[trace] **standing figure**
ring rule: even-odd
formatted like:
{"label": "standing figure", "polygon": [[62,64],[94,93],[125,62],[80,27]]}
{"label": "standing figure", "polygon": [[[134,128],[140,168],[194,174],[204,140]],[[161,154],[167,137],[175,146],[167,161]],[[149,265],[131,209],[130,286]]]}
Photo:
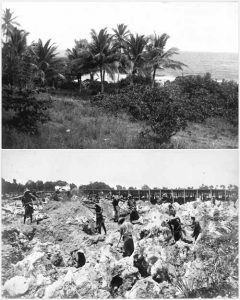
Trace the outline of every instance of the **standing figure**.
{"label": "standing figure", "polygon": [[192,225],[191,226],[193,230],[193,232],[192,237],[195,238],[195,244],[196,242],[200,237],[199,235],[201,234],[202,230],[199,222],[195,220],[195,217],[191,217],[192,221]]}
{"label": "standing figure", "polygon": [[106,229],[104,221],[103,212],[101,207],[97,204],[95,205],[96,217],[96,228],[99,234],[101,234],[101,229],[102,227],[105,233],[106,236]]}
{"label": "standing figure", "polygon": [[119,201],[123,201],[119,198],[117,198],[113,196],[111,197],[113,198],[112,202],[114,213],[114,222],[118,222],[119,216],[120,207],[119,206]]}
{"label": "standing figure", "polygon": [[133,197],[132,195],[129,195],[128,199],[128,203],[127,201],[129,207],[130,213],[130,222],[134,221],[139,219],[139,215],[137,211],[136,202],[136,201]]}
{"label": "standing figure", "polygon": [[211,201],[213,206],[215,206],[216,202],[216,197],[215,196],[211,196]]}
{"label": "standing figure", "polygon": [[24,223],[25,225],[26,218],[29,216],[32,224],[32,222],[33,208],[33,200],[35,200],[36,199],[34,195],[31,194],[30,190],[26,189],[22,198],[22,203],[25,210],[24,217]]}
{"label": "standing figure", "polygon": [[118,223],[120,226],[120,238],[119,243],[122,237],[123,239],[124,244],[123,249],[124,247],[123,257],[130,256],[131,256],[134,251],[134,246],[132,234],[133,230],[133,225],[129,222],[125,222],[125,218],[120,218],[122,219],[119,219]]}

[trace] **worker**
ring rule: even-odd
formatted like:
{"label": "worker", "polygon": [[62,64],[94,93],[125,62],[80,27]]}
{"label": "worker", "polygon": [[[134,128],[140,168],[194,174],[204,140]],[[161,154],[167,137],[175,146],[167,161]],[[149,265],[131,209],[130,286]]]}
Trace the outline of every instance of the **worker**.
{"label": "worker", "polygon": [[195,244],[196,242],[200,237],[199,235],[201,234],[202,230],[199,222],[197,221],[196,221],[195,217],[191,217],[192,221],[192,225],[191,226],[193,230],[193,232],[192,237],[195,238]]}
{"label": "worker", "polygon": [[211,196],[211,201],[213,206],[215,206],[216,202],[216,197],[215,196]]}
{"label": "worker", "polygon": [[99,234],[101,234],[101,228],[103,228],[106,236],[106,229],[104,221],[103,212],[101,207],[97,204],[95,205],[96,217],[96,228]]}
{"label": "worker", "polygon": [[120,207],[119,206],[119,201],[124,201],[118,197],[117,199],[115,196],[112,196],[113,199],[112,202],[114,213],[114,222],[118,222],[119,216]]}
{"label": "worker", "polygon": [[131,194],[130,196],[129,194],[128,198],[128,202],[127,202],[129,207],[130,213],[130,220],[131,224],[132,222],[137,220],[139,219],[139,215],[137,211],[136,202],[136,201]]}
{"label": "worker", "polygon": [[169,204],[168,208],[169,206],[169,215],[175,217],[176,215],[176,211],[173,206],[172,204]]}
{"label": "worker", "polygon": [[22,198],[22,203],[25,211],[24,214],[24,223],[25,225],[26,218],[29,216],[32,224],[32,217],[34,209],[33,208],[33,200],[36,200],[36,197],[31,193],[29,189],[26,189]]}
{"label": "worker", "polygon": [[173,238],[174,238],[174,244],[181,239],[183,241],[190,244],[193,242],[184,238],[183,235],[183,231],[181,221],[179,217],[176,217],[172,219],[167,221],[168,224],[171,230]]}
{"label": "worker", "polygon": [[131,209],[136,208],[136,202],[132,195],[130,194],[129,194],[127,202],[128,205],[130,210],[133,210]]}
{"label": "worker", "polygon": [[124,246],[122,247],[124,248],[123,257],[130,256],[131,256],[134,251],[134,246],[132,234],[133,230],[133,226],[130,222],[126,222],[125,219],[126,218],[120,218],[118,222],[118,223],[120,226],[120,236],[119,243],[123,237]]}

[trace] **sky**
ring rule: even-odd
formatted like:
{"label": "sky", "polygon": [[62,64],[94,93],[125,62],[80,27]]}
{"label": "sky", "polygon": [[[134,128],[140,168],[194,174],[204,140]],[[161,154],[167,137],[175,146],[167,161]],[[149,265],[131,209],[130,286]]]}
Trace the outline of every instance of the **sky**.
{"label": "sky", "polygon": [[69,1],[61,2],[25,2],[3,1],[2,8],[10,8],[18,16],[17,20],[26,31],[31,32],[28,39],[29,43],[40,38],[45,42],[50,38],[59,48],[60,53],[74,46],[74,39],[86,38],[90,41],[90,31],[93,27],[98,32],[101,28],[108,27],[110,32],[117,24],[122,23],[127,25],[132,33],[139,33],[147,35],[154,33],[161,34],[165,32],[171,36],[167,45],[169,48],[174,46],[183,51],[222,52],[238,52],[238,2],[232,2],[149,2],[73,2]]}
{"label": "sky", "polygon": [[140,189],[145,183],[151,188],[164,186],[170,188],[175,188],[180,187],[184,188],[191,187],[197,188],[202,184],[215,186],[223,184],[227,187],[230,183],[238,185],[238,150],[88,150],[80,150],[2,150],[2,178],[12,182],[13,178],[19,182],[24,184],[30,179],[35,181],[39,180],[46,181],[51,181],[62,180],[79,185],[97,181],[105,182],[114,188],[117,184],[127,187],[133,186]]}

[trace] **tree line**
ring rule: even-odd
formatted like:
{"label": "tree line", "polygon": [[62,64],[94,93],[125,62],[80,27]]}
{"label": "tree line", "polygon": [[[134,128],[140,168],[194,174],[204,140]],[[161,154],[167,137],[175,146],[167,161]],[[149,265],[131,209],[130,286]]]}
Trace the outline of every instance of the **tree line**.
{"label": "tree line", "polygon": [[6,180],[2,178],[2,194],[14,193],[18,194],[19,193],[23,193],[25,189],[29,189],[29,190],[38,192],[39,191],[47,191],[51,192],[55,190],[55,186],[63,186],[70,185],[71,190],[77,186],[73,183],[68,184],[66,181],[59,180],[57,181],[49,181],[43,182],[42,180],[32,181],[34,180],[29,180],[24,184],[20,183],[19,184],[15,178],[12,182],[6,181]]}
{"label": "tree line", "polygon": [[[2,70],[2,79],[3,85],[2,104],[4,112],[9,112],[8,119],[3,119],[3,126],[7,131],[11,128],[34,135],[38,135],[38,124],[46,122],[50,120],[49,112],[54,103],[46,92],[46,87],[53,87],[58,86],[62,89],[67,88],[74,91],[77,85],[78,95],[84,95],[83,91],[89,96],[91,105],[99,107],[116,116],[124,111],[135,121],[145,124],[138,136],[139,143],[145,148],[172,148],[171,137],[181,130],[185,130],[190,122],[198,123],[203,122],[209,118],[221,118],[233,125],[233,133],[238,129],[238,83],[233,81],[225,81],[219,82],[211,78],[211,74],[182,76],[177,77],[174,81],[161,84],[155,81],[156,73],[165,69],[182,70],[186,65],[179,61],[173,59],[179,52],[177,48],[165,49],[170,36],[166,33],[147,36],[139,34],[132,34],[126,24],[119,24],[109,33],[108,28],[103,28],[97,33],[93,28],[90,33],[91,40],[82,39],[76,40],[73,48],[66,50],[66,58],[58,56],[56,45],[49,40],[44,43],[41,39],[28,45],[27,40],[28,32],[19,28],[11,11],[7,9],[3,13]],[[106,74],[112,78],[117,77],[117,82],[111,83],[106,82]],[[89,75],[90,79],[82,81],[83,75]],[[127,78],[119,80],[121,74],[125,74]],[[99,74],[100,82],[95,79]],[[40,94],[36,97],[36,92]]]}
{"label": "tree line", "polygon": [[10,85],[23,87],[44,86],[54,86],[60,80],[78,81],[79,89],[81,92],[83,75],[89,75],[92,82],[97,73],[100,75],[101,87],[101,92],[104,92],[104,84],[107,73],[112,79],[116,73],[119,79],[119,74],[127,74],[132,76],[141,75],[151,78],[153,86],[155,82],[156,71],[168,68],[173,69],[182,69],[185,65],[181,62],[171,58],[179,52],[177,48],[166,49],[166,45],[169,38],[168,34],[164,33],[160,35],[155,34],[150,36],[138,34],[132,34],[126,24],[119,24],[109,33],[106,27],[97,32],[93,28],[91,31],[91,40],[82,39],[76,40],[73,49],[66,49],[67,59],[59,58],[56,45],[49,40],[45,43],[40,39],[36,42],[27,45],[27,38],[29,33],[22,29],[18,28],[19,24],[15,20],[14,13],[7,9],[3,13],[3,19],[2,28],[3,32],[2,51],[3,62],[2,66],[3,72],[3,83]]}
{"label": "tree line", "polygon": [[[32,191],[37,191],[35,192],[44,191],[51,192],[55,191],[55,186],[63,186],[70,185],[71,190],[75,190],[81,192],[95,190],[137,190],[137,188],[132,186],[127,187],[120,185],[116,185],[116,187],[112,187],[107,184],[103,182],[91,182],[86,185],[79,185],[79,187],[75,184],[60,180],[56,181],[48,181],[44,182],[40,180],[35,181],[29,180],[24,184],[18,183],[16,179],[11,182],[7,181],[2,178],[2,194],[15,193],[13,194],[23,193],[26,188]],[[223,185],[215,186],[211,185],[207,186],[202,184],[198,189],[221,189],[238,190],[238,187],[235,185],[231,185],[227,186]],[[164,187],[156,187],[152,188],[154,190],[165,189],[169,189],[173,188],[162,186]],[[151,189],[146,183],[141,188],[141,190],[149,190]],[[188,187],[185,189],[195,189],[192,187]],[[177,189],[183,189],[178,187]]]}

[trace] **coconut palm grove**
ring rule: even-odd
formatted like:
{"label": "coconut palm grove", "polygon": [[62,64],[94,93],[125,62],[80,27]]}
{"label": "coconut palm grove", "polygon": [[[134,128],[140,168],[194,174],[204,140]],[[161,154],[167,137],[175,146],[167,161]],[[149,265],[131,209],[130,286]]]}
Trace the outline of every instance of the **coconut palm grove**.
{"label": "coconut palm grove", "polygon": [[[173,81],[159,81],[159,77],[168,69],[183,71],[189,66],[176,59],[179,52],[177,48],[168,48],[167,44],[170,37],[167,33],[153,33],[148,36],[131,32],[127,25],[118,23],[114,29],[104,28],[98,31],[91,29],[91,40],[75,39],[73,48],[65,49],[65,55],[60,55],[56,44],[50,39],[46,41],[40,40],[28,43],[28,32],[24,30],[16,20],[15,13],[9,9],[4,9],[2,27],[3,34],[2,45],[2,74],[3,148],[199,148],[236,148],[238,120],[238,83],[234,81],[217,81],[211,78],[211,74],[179,76]],[[217,131],[215,138],[210,132],[203,144],[198,140],[176,142],[175,137],[180,133],[184,134],[190,126],[199,126],[207,137],[208,125]]]}

